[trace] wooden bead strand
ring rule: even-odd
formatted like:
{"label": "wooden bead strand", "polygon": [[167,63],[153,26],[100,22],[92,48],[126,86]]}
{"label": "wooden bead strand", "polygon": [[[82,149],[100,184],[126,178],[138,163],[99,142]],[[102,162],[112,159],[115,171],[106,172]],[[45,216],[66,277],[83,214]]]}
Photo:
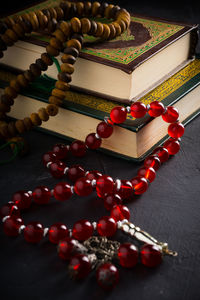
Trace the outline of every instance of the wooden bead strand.
{"label": "wooden bead strand", "polygon": [[[5,50],[27,34],[42,29],[47,29],[52,36],[49,43],[46,48],[46,52],[42,53],[40,58],[30,65],[28,69],[9,83],[0,99],[0,137],[6,140],[30,130],[35,126],[39,126],[44,122],[48,121],[50,116],[55,116],[58,112],[58,106],[61,106],[65,97],[65,92],[70,89],[70,84],[74,70],[74,65],[83,45],[83,34],[89,34],[104,40],[112,39],[124,32],[128,27],[130,23],[130,15],[126,10],[111,4],[95,2],[78,2],[74,3],[62,0],[58,6],[23,14],[20,16],[8,17],[0,22],[0,58]],[[40,108],[37,112],[33,112],[30,117],[26,117],[22,120],[11,121],[10,123],[5,122],[6,113],[10,111],[15,99],[22,89],[27,87],[31,82],[41,75],[42,72],[47,70],[49,66],[53,64],[53,57],[58,56],[63,50],[61,69],[55,87],[51,92],[49,99],[49,105],[45,108]],[[111,20],[110,24],[105,24],[88,19],[90,17],[104,17]]]}

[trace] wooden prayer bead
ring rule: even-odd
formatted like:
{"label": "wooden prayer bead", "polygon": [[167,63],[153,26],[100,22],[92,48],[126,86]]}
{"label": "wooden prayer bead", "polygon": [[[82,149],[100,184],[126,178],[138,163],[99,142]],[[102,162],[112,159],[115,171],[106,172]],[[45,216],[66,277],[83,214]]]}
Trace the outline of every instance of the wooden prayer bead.
{"label": "wooden prayer bead", "polygon": [[117,33],[114,25],[112,24],[107,25],[109,26],[110,30],[110,34],[109,39],[114,39],[116,37]]}
{"label": "wooden prayer bead", "polygon": [[45,122],[49,120],[49,116],[46,111],[46,109],[42,107],[43,108],[41,108],[38,110],[38,114],[40,119]]}
{"label": "wooden prayer bead", "polygon": [[85,2],[84,3],[84,11],[86,16],[89,16],[91,14],[91,10],[92,6],[91,2],[87,1]]}
{"label": "wooden prayer bead", "polygon": [[104,29],[103,24],[99,22],[97,22],[97,30],[95,36],[97,37],[101,37],[103,33]]}
{"label": "wooden prayer bead", "polygon": [[15,136],[17,134],[17,130],[15,124],[15,123],[16,122],[13,121],[9,122],[7,129],[8,128],[9,135],[11,136]]}
{"label": "wooden prayer bead", "polygon": [[36,113],[32,113],[30,116],[31,122],[32,120],[33,125],[38,126],[39,126],[43,123],[42,122],[38,114]]}
{"label": "wooden prayer bead", "polygon": [[41,74],[41,70],[37,64],[33,63],[32,63],[29,68],[32,73],[35,77],[39,77]]}
{"label": "wooden prayer bead", "polygon": [[111,9],[110,14],[110,18],[114,19],[118,16],[117,15],[121,9],[118,5],[116,6],[115,6]]}
{"label": "wooden prayer bead", "polygon": [[49,104],[46,109],[46,110],[48,114],[48,115],[53,116],[57,115],[58,113],[58,107],[57,106],[53,104]]}
{"label": "wooden prayer bead", "polygon": [[29,82],[33,81],[35,77],[31,71],[30,70],[26,70],[23,75],[24,75],[25,79]]}
{"label": "wooden prayer bead", "polygon": [[48,22],[48,20],[47,16],[45,16],[41,10],[38,10],[36,13],[39,23],[40,28],[43,29],[45,28]]}
{"label": "wooden prayer bead", "polygon": [[14,41],[11,39],[10,38],[8,35],[4,34],[3,34],[1,38],[2,38],[2,39],[5,43],[6,45],[10,47],[11,46],[14,44]]}
{"label": "wooden prayer bead", "polygon": [[60,72],[58,75],[58,79],[67,83],[71,82],[72,78],[71,75],[65,72]]}
{"label": "wooden prayer bead", "polygon": [[57,20],[60,20],[64,18],[64,12],[62,8],[58,6],[54,8],[57,14]]}
{"label": "wooden prayer bead", "polygon": [[12,28],[15,24],[14,20],[10,17],[6,17],[4,20],[4,21],[8,27],[8,28]]}
{"label": "wooden prayer bead", "polygon": [[15,122],[15,126],[17,130],[20,134],[24,133],[26,130],[24,123],[22,120],[18,120]]}
{"label": "wooden prayer bead", "polygon": [[59,50],[55,48],[50,45],[47,45],[46,49],[48,54],[55,57],[59,55]]}
{"label": "wooden prayer bead", "polygon": [[30,21],[34,31],[37,31],[39,28],[39,23],[36,13],[32,12],[29,13],[30,19]]}
{"label": "wooden prayer bead", "polygon": [[62,58],[61,56],[61,61],[64,63],[74,64],[76,62],[76,58],[74,56],[67,54],[63,54]]}
{"label": "wooden prayer bead", "polygon": [[71,33],[71,26],[70,22],[62,21],[59,25],[60,30],[61,30],[66,37],[68,37]]}
{"label": "wooden prayer bead", "polygon": [[80,19],[76,18],[78,17],[73,17],[75,18],[72,18],[70,22],[71,22],[71,26],[73,31],[78,33],[79,32],[81,31],[81,23]]}
{"label": "wooden prayer bead", "polygon": [[83,18],[79,21],[81,21],[82,31],[83,34],[86,34],[90,31],[91,27],[91,23],[89,19],[87,18]]}
{"label": "wooden prayer bead", "polygon": [[115,5],[109,4],[106,8],[104,12],[104,16],[108,19],[112,18],[111,17],[110,15],[112,10],[114,6]]}
{"label": "wooden prayer bead", "polygon": [[92,2],[92,10],[91,8],[92,12],[92,16],[95,17],[99,14],[99,9],[101,6],[102,5],[98,2],[96,0],[93,4]]}
{"label": "wooden prayer bead", "polygon": [[48,9],[50,13],[51,17],[52,18],[58,19],[57,18],[57,14],[56,10],[52,7],[48,8]]}
{"label": "wooden prayer bead", "polygon": [[72,2],[70,8],[69,13],[69,17],[72,18],[75,16],[76,16],[77,12],[76,4]]}
{"label": "wooden prayer bead", "polygon": [[69,54],[75,57],[76,59],[79,55],[79,52],[76,48],[72,47],[66,47],[64,50],[64,52],[65,54]]}
{"label": "wooden prayer bead", "polygon": [[53,33],[53,37],[54,36],[63,43],[66,41],[66,37],[62,30],[58,29]]}
{"label": "wooden prayer bead", "polygon": [[19,92],[21,88],[21,87],[17,80],[15,79],[13,80],[11,80],[10,83],[10,87],[14,88],[15,89],[18,94]]}
{"label": "wooden prayer bead", "polygon": [[69,18],[69,14],[71,6],[71,3],[67,1],[61,1],[60,6],[63,10],[64,12],[64,18],[67,19]]}
{"label": "wooden prayer bead", "polygon": [[122,19],[118,21],[118,25],[119,24],[121,28],[121,32],[123,33],[126,29],[126,25],[124,21]]}
{"label": "wooden prayer bead", "polygon": [[122,35],[121,34],[122,31],[120,25],[116,22],[113,22],[112,24],[115,28],[116,32],[116,36]]}
{"label": "wooden prayer bead", "polygon": [[29,82],[28,81],[25,77],[24,74],[19,74],[17,77],[17,82],[18,82],[20,86],[24,88],[28,86]]}
{"label": "wooden prayer bead", "polygon": [[68,41],[67,40],[66,46],[69,47],[73,47],[77,49],[79,51],[80,51],[82,47],[80,42],[76,39],[72,39]]}
{"label": "wooden prayer bead", "polygon": [[51,93],[52,95],[53,96],[54,96],[62,100],[66,97],[66,95],[65,91],[60,90],[56,88],[54,88]]}
{"label": "wooden prayer bead", "polygon": [[91,20],[91,28],[89,32],[87,33],[90,35],[95,35],[97,31],[97,23],[93,20]]}
{"label": "wooden prayer bead", "polygon": [[25,117],[23,120],[24,125],[27,131],[31,130],[33,126],[33,124],[30,118],[29,117]]}
{"label": "wooden prayer bead", "polygon": [[46,71],[47,69],[47,64],[41,59],[37,59],[35,62],[39,67],[42,71]]}
{"label": "wooden prayer bead", "polygon": [[105,10],[108,6],[108,3],[103,2],[101,5],[101,7],[99,9],[99,13],[103,18]]}
{"label": "wooden prayer bead", "polygon": [[73,65],[72,65],[68,63],[63,63],[61,66],[61,70],[62,72],[66,72],[70,74],[72,74],[74,72],[74,68]]}
{"label": "wooden prayer bead", "polygon": [[57,80],[59,81],[56,81],[55,87],[60,90],[65,91],[69,90],[70,89],[70,85],[67,83],[63,81]]}
{"label": "wooden prayer bead", "polygon": [[109,38],[110,34],[110,29],[108,25],[107,24],[103,24],[103,33],[101,38],[107,40]]}
{"label": "wooden prayer bead", "polygon": [[74,33],[71,37],[71,39],[77,39],[81,44],[82,46],[83,42],[83,39],[84,41],[83,35],[78,33]]}
{"label": "wooden prayer bead", "polygon": [[13,99],[17,97],[17,93],[15,89],[9,86],[7,87],[6,87],[4,91],[5,93],[6,94],[12,98],[13,98]]}
{"label": "wooden prayer bead", "polygon": [[57,27],[57,23],[58,24],[56,19],[54,18],[53,18],[49,20],[48,23],[48,32],[50,33],[55,31]]}
{"label": "wooden prayer bead", "polygon": [[25,33],[25,31],[23,27],[19,24],[15,24],[13,27],[13,30],[19,38],[23,38]]}
{"label": "wooden prayer bead", "polygon": [[41,58],[47,66],[51,66],[53,63],[53,61],[50,56],[46,53],[42,53],[41,56]]}
{"label": "wooden prayer bead", "polygon": [[54,37],[50,39],[50,45],[54,48],[58,50],[62,50],[60,49],[64,46],[63,45],[57,38]]}
{"label": "wooden prayer bead", "polygon": [[77,2],[76,4],[78,16],[82,16],[83,14],[84,9],[84,5],[83,2]]}
{"label": "wooden prayer bead", "polygon": [[23,14],[22,16],[23,20],[24,21],[19,23],[23,28],[26,33],[30,33],[32,31],[32,27],[31,23],[28,19],[24,18],[23,19]]}
{"label": "wooden prayer bead", "polygon": [[55,96],[50,96],[49,99],[49,103],[54,104],[60,106],[62,105],[63,101],[59,98]]}

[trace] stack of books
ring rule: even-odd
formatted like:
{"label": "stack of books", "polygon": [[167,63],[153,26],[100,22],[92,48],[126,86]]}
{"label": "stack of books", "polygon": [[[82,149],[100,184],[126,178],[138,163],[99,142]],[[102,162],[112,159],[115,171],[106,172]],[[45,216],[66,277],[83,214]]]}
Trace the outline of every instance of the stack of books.
{"label": "stack of books", "polygon": [[[197,43],[197,25],[186,25],[148,17],[132,15],[129,29],[122,35],[113,40],[99,43],[97,39],[88,36],[84,36],[84,46],[77,61],[72,79],[72,85],[70,91],[66,92],[66,97],[64,103],[57,116],[42,124],[41,130],[67,138],[84,140],[86,135],[90,132],[94,132],[99,120],[103,120],[116,105],[129,105],[134,101],[141,101],[148,104],[156,100],[161,102],[165,105],[172,105],[179,109],[180,115],[180,121],[186,124],[196,116],[200,111],[200,59],[195,53],[195,47]],[[129,159],[142,160],[153,148],[162,143],[166,139],[167,125],[159,118],[153,119],[148,116],[137,121],[129,115],[127,121],[122,125],[117,126],[112,137],[103,141],[101,149],[114,155],[119,155]],[[17,42],[14,46],[7,50],[1,62],[0,73],[0,88],[3,89],[18,73],[23,71],[43,53],[50,37],[44,32],[31,34],[24,39]],[[9,115],[13,118],[22,119],[33,111],[37,111],[48,99],[51,89],[54,87],[58,72],[54,64],[37,80],[20,94]],[[29,11],[57,5],[60,1],[49,0],[17,13],[20,14]],[[61,63],[59,56],[57,63]]]}

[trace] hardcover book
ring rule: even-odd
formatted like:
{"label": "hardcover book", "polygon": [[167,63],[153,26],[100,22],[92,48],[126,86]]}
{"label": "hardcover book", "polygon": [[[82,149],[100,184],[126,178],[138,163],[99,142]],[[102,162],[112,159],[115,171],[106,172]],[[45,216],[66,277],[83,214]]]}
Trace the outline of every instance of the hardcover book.
{"label": "hardcover book", "polygon": [[[109,116],[111,109],[116,106],[115,102],[94,96],[72,91],[68,91],[63,106],[59,110],[59,114],[48,121],[43,123],[39,129],[49,133],[61,136],[65,138],[84,140],[87,134],[91,132],[95,132],[96,127],[100,120],[103,120],[105,116]],[[116,125],[113,135],[109,138],[103,140],[101,150],[105,151],[114,155],[118,155],[128,159],[141,160],[147,156],[152,149],[163,142],[167,137],[167,129],[168,125],[163,121],[161,117],[153,119],[149,117],[135,120],[130,114],[123,125]],[[180,121],[186,124],[200,113],[200,102],[199,98],[200,92],[200,59],[196,59],[183,69],[175,74],[170,78],[139,100],[147,104],[156,100],[161,102],[167,106],[172,105],[179,109],[180,117]],[[56,80],[46,79],[43,75],[39,80],[33,83],[28,89],[24,90],[22,95],[19,95],[9,114],[11,118],[22,119],[43,106],[48,102],[48,98],[51,90],[54,86]],[[10,80],[15,78],[16,74],[7,70],[0,70],[0,87],[2,88],[6,86]]]}
{"label": "hardcover book", "polygon": [[[89,36],[84,36],[84,46],[77,61],[72,83],[72,88],[85,92],[89,92],[104,98],[111,98],[116,101],[127,102],[130,100],[134,101],[140,98],[186,65],[190,60],[194,58],[195,47],[197,43],[197,25],[181,24],[149,17],[133,15],[132,14],[130,28],[120,36],[113,40],[101,42],[96,38]],[[28,34],[23,41],[19,41],[5,53],[1,63],[23,70],[24,70],[42,54],[50,38],[46,32]],[[57,0],[48,0],[16,13],[20,15],[26,12],[33,11],[57,5],[61,1]],[[56,80],[57,72],[55,65],[48,69],[47,74]],[[108,22],[108,20],[100,19],[104,22]],[[60,62],[61,55],[57,59]]]}

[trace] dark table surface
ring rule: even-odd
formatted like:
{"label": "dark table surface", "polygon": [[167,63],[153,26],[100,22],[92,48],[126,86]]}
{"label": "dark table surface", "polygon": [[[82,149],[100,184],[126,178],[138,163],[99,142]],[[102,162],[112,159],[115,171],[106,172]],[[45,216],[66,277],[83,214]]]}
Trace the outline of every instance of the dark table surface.
{"label": "dark table surface", "polygon": [[[90,275],[87,279],[79,283],[69,280],[66,264],[59,259],[56,252],[56,247],[45,240],[38,245],[30,245],[24,242],[23,237],[11,238],[4,236],[1,225],[0,230],[0,295],[1,300],[20,299],[34,300],[93,299],[126,299],[145,300],[149,299],[192,300],[200,300],[199,286],[200,282],[200,182],[200,117],[196,117],[186,128],[184,137],[182,138],[181,149],[177,156],[165,163],[157,173],[156,179],[145,194],[132,200],[128,205],[131,212],[131,221],[147,231],[162,241],[167,241],[172,249],[178,251],[178,257],[165,257],[163,263],[156,269],[149,269],[139,266],[130,270],[120,269],[120,283],[111,293],[106,293],[97,286],[94,274]],[[38,185],[46,185],[52,188],[58,180],[52,179],[41,163],[41,155],[57,143],[63,140],[35,131],[27,134],[27,139],[31,147],[31,153],[26,157],[17,159],[12,163],[0,167],[0,205],[7,203],[15,191],[25,189],[31,190]],[[70,227],[77,219],[86,218],[92,221],[97,221],[101,216],[106,214],[101,202],[93,195],[86,198],[74,198],[64,203],[57,203],[53,201],[48,206],[42,207],[33,206],[24,216],[25,222],[36,220],[40,221],[47,226],[58,221],[64,222]],[[179,4],[148,2],[121,1],[120,4],[137,13],[191,23],[200,23],[200,8],[190,2]],[[140,165],[114,158],[98,152],[91,152],[89,156],[79,161],[88,169],[97,169],[116,178],[130,178],[135,175]],[[72,159],[71,164],[78,161]]]}

